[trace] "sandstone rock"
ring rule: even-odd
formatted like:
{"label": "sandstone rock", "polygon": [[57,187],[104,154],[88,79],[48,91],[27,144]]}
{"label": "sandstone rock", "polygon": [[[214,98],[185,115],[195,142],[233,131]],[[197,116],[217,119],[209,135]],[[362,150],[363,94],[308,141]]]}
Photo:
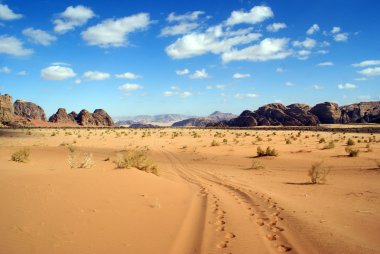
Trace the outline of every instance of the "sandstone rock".
{"label": "sandstone rock", "polygon": [[39,106],[34,103],[25,101],[23,100],[16,100],[14,103],[14,113],[15,115],[29,119],[32,119],[46,121],[46,116],[44,110]]}
{"label": "sandstone rock", "polygon": [[197,127],[205,127],[209,125],[217,123],[218,121],[207,118],[189,118],[191,119],[186,119],[172,124],[172,127],[184,127],[188,126],[188,127],[192,126]]}
{"label": "sandstone rock", "polygon": [[96,123],[94,118],[92,114],[88,111],[84,109],[80,111],[80,112],[76,118],[76,120],[79,125],[86,126],[96,126]]}
{"label": "sandstone rock", "polygon": [[66,109],[62,108],[59,108],[58,111],[49,118],[49,122],[60,123],[76,124],[76,121],[74,116],[70,114],[67,114]]}
{"label": "sandstone rock", "polygon": [[311,107],[310,112],[318,117],[319,121],[323,124],[333,124],[340,123],[341,121],[341,111],[336,103],[329,102],[325,102],[315,105],[312,109]]}
{"label": "sandstone rock", "polygon": [[12,121],[13,119],[14,111],[13,104],[13,100],[11,96],[7,94],[3,95],[0,94],[0,123],[7,123]]}
{"label": "sandstone rock", "polygon": [[340,108],[341,112],[341,116],[340,121],[342,123],[380,123],[380,102],[362,102],[360,103],[352,104],[344,106]]}
{"label": "sandstone rock", "polygon": [[100,126],[113,126],[114,124],[113,120],[112,119],[105,110],[101,109],[96,109],[92,115],[95,121],[95,125]]}

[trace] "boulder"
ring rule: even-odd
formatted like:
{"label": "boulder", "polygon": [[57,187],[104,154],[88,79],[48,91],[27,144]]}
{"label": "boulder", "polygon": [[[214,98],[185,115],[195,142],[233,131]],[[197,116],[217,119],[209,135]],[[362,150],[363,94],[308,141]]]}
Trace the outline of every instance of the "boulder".
{"label": "boulder", "polygon": [[68,115],[65,108],[59,108],[58,111],[49,118],[49,122],[60,123],[76,124],[76,122],[75,118],[71,113],[69,114]]}
{"label": "boulder", "polygon": [[333,124],[340,123],[341,121],[341,111],[338,106],[338,104],[330,102],[325,102],[316,105],[312,108],[310,110],[311,113],[317,116],[321,124]]}
{"label": "boulder", "polygon": [[12,121],[13,119],[14,111],[13,104],[13,100],[11,96],[7,94],[1,95],[0,93],[0,123],[8,123]]}
{"label": "boulder", "polygon": [[14,114],[21,117],[29,119],[39,120],[46,121],[46,116],[44,110],[39,106],[34,103],[25,101],[23,100],[16,100],[14,103]]}
{"label": "boulder", "polygon": [[100,126],[113,126],[114,124],[113,120],[112,119],[105,110],[101,109],[96,109],[92,115],[95,121],[95,125]]}

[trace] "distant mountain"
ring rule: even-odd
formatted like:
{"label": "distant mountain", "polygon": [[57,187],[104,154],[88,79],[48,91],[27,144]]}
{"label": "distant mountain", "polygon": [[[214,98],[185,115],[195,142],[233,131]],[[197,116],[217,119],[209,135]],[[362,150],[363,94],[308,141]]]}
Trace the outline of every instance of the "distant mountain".
{"label": "distant mountain", "polygon": [[216,111],[214,112],[207,117],[208,118],[213,120],[222,121],[227,121],[237,117],[239,115],[237,115],[230,113],[223,113],[219,111]]}
{"label": "distant mountain", "polygon": [[216,111],[206,117],[195,117],[176,122],[171,125],[174,127],[182,127],[187,126],[202,127],[206,127],[206,126],[215,124],[222,121],[228,121],[234,118],[238,117],[238,116],[231,113],[223,113],[219,111]]}
{"label": "distant mountain", "polygon": [[127,117],[123,117],[122,120],[117,121],[115,125],[122,126],[129,126],[133,124],[151,124],[156,125],[169,126],[173,123],[179,121],[193,117],[195,116],[193,116],[178,114],[161,114],[157,115],[140,115]]}

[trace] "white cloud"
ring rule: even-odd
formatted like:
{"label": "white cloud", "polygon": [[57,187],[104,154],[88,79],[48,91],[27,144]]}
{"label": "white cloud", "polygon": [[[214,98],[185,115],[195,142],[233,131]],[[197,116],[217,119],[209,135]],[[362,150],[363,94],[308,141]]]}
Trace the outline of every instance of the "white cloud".
{"label": "white cloud", "polygon": [[183,91],[185,92],[180,93],[180,96],[184,98],[185,98],[189,97],[193,95],[192,93],[188,91]]}
{"label": "white cloud", "polygon": [[225,88],[225,85],[216,85],[216,87],[215,85],[216,89],[222,90],[222,92]]}
{"label": "white cloud", "polygon": [[0,73],[8,74],[11,73],[11,69],[5,66],[0,68]]}
{"label": "white cloud", "polygon": [[192,21],[197,20],[200,15],[204,14],[204,12],[202,11],[195,11],[191,12],[187,12],[186,14],[181,15],[177,15],[173,12],[168,15],[167,20],[169,22],[175,22]]}
{"label": "white cloud", "polygon": [[160,36],[167,36],[180,35],[189,33],[195,29],[199,26],[199,24],[195,22],[191,22],[193,23],[181,23],[176,25],[164,27],[161,31],[160,34]]}
{"label": "white cloud", "polygon": [[317,53],[320,54],[325,55],[323,54],[327,54],[330,52],[327,50],[318,50]]}
{"label": "white cloud", "polygon": [[259,39],[262,35],[258,33],[250,33],[250,30],[246,29],[237,31],[223,30],[222,26],[219,25],[208,28],[205,32],[193,32],[185,35],[179,38],[165,49],[166,52],[171,58],[178,59],[188,58],[205,54],[210,52],[216,54],[220,54],[229,50],[234,46],[239,45],[246,44]]}
{"label": "white cloud", "polygon": [[73,82],[76,84],[81,84],[82,80],[81,79],[77,79]]}
{"label": "white cloud", "polygon": [[276,67],[276,72],[279,73],[283,73],[285,71],[284,68],[280,67],[278,67],[277,69]]}
{"label": "white cloud", "polygon": [[243,23],[252,24],[254,24],[262,22],[267,19],[272,18],[274,15],[270,7],[264,6],[254,6],[249,12],[239,11],[233,11],[228,19],[227,18],[226,25],[231,26]]}
{"label": "white cloud", "polygon": [[173,90],[177,91],[181,89],[177,86],[171,86],[170,89]]}
{"label": "white cloud", "polygon": [[239,99],[250,98],[257,98],[258,95],[253,93],[242,94],[238,93],[234,95],[236,96],[235,97]]}
{"label": "white cloud", "polygon": [[341,83],[343,84],[338,84],[338,88],[341,89],[352,89],[356,88],[356,85],[351,83]]}
{"label": "white cloud", "polygon": [[269,31],[272,32],[276,32],[282,29],[284,29],[288,26],[284,23],[274,23],[269,25],[265,28]]}
{"label": "white cloud", "polygon": [[373,66],[380,65],[380,60],[366,60],[359,63],[353,64],[352,65],[352,66],[357,67],[364,67]]}
{"label": "white cloud", "polygon": [[367,68],[358,72],[359,73],[366,76],[380,76],[380,67],[375,67],[373,68]]}
{"label": "white cloud", "polygon": [[115,76],[116,78],[123,79],[134,79],[143,78],[141,77],[143,76],[139,75],[129,72],[125,72],[127,73],[117,74]]}
{"label": "white cloud", "polygon": [[301,50],[297,52],[297,55],[298,59],[303,60],[304,60],[308,59],[310,55],[312,52],[308,50]]}
{"label": "white cloud", "polygon": [[322,66],[320,67],[328,66],[332,66],[335,64],[332,62],[322,62],[317,65],[318,66]]}
{"label": "white cloud", "polygon": [[22,42],[16,38],[12,36],[2,35],[0,35],[0,53],[16,56],[25,56],[29,55],[33,53],[33,50],[31,49],[24,48]]}
{"label": "white cloud", "polygon": [[24,16],[23,15],[19,14],[17,14],[6,5],[0,3],[0,20],[15,20],[20,19]]}
{"label": "white cloud", "polygon": [[319,31],[320,29],[319,25],[317,24],[313,24],[307,31],[306,33],[309,35],[311,35]]}
{"label": "white cloud", "polygon": [[223,62],[227,62],[239,60],[260,61],[265,61],[277,59],[283,59],[291,55],[292,51],[287,48],[288,43],[289,39],[285,38],[276,39],[274,38],[266,38],[258,44],[247,47],[240,50],[236,49],[223,53],[222,58]]}
{"label": "white cloud", "polygon": [[340,34],[335,34],[334,36],[334,40],[338,42],[343,42],[348,40],[348,33],[338,33]]}
{"label": "white cloud", "polygon": [[355,78],[355,81],[367,81],[368,79],[364,77],[360,77],[362,78]]}
{"label": "white cloud", "polygon": [[286,81],[285,86],[291,87],[295,85],[291,82],[287,82]]}
{"label": "white cloud", "polygon": [[118,87],[118,90],[130,92],[130,91],[134,91],[139,90],[144,88],[142,86],[137,84],[132,84],[128,83],[123,85],[122,85]]}
{"label": "white cloud", "polygon": [[176,74],[179,75],[186,75],[190,73],[191,72],[187,69],[182,69],[184,70],[176,70]]}
{"label": "white cloud", "polygon": [[27,75],[27,71],[23,70],[21,72],[20,70],[17,74],[17,75],[22,76],[26,76]]}
{"label": "white cloud", "polygon": [[90,80],[105,80],[109,78],[110,78],[110,74],[108,73],[96,71],[88,71],[83,74],[83,76],[84,78]]}
{"label": "white cloud", "polygon": [[22,31],[23,35],[27,36],[30,42],[31,41],[32,43],[39,44],[45,46],[49,46],[51,43],[57,39],[56,37],[42,30],[38,29],[31,28],[27,28]]}
{"label": "white cloud", "polygon": [[82,37],[89,45],[93,45],[103,47],[120,47],[128,45],[127,35],[130,33],[147,28],[151,22],[150,18],[148,13],[140,13],[134,15],[118,19],[108,19],[94,26],[90,27],[85,31],[81,33]]}
{"label": "white cloud", "polygon": [[335,34],[340,32],[341,30],[341,28],[336,26],[334,26],[331,31],[331,33]]}
{"label": "white cloud", "polygon": [[233,73],[233,78],[237,79],[246,78],[250,77],[250,74],[235,73],[234,75]]}
{"label": "white cloud", "polygon": [[319,90],[323,89],[323,87],[319,85],[318,86],[317,84],[313,86],[314,89]]}
{"label": "white cloud", "polygon": [[50,64],[52,65],[67,66],[71,66],[71,64],[63,62],[54,62]]}
{"label": "white cloud", "polygon": [[192,74],[190,75],[190,79],[204,79],[209,77],[209,76],[205,69],[200,69],[202,70],[197,70]]}
{"label": "white cloud", "polygon": [[74,29],[87,23],[88,20],[95,16],[95,13],[88,7],[80,5],[76,6],[70,6],[65,9],[65,11],[59,14],[59,18],[55,19],[53,22],[55,26],[54,29],[55,32],[62,34]]}
{"label": "white cloud", "polygon": [[293,46],[298,47],[304,47],[310,49],[315,47],[317,43],[316,42],[315,40],[310,38],[307,38],[303,41],[293,41]]}
{"label": "white cloud", "polygon": [[171,96],[175,95],[176,93],[177,92],[169,91],[165,91],[163,94],[163,95],[168,97]]}
{"label": "white cloud", "polygon": [[56,65],[53,65],[41,70],[41,78],[45,80],[65,80],[76,76],[75,72],[70,68]]}

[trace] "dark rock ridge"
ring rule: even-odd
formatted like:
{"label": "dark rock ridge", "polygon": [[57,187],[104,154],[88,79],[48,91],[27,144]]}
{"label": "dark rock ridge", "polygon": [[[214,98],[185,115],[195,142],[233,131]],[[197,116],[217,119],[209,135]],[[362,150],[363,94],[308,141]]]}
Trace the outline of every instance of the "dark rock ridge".
{"label": "dark rock ridge", "polygon": [[230,113],[223,113],[219,111],[216,111],[214,112],[207,117],[208,118],[213,120],[222,121],[227,121],[237,117],[237,115]]}
{"label": "dark rock ridge", "polygon": [[113,126],[114,124],[112,118],[108,115],[106,111],[102,109],[97,109],[92,113],[86,110],[85,109],[81,110],[79,114],[73,111],[68,115],[65,108],[59,108],[58,111],[49,118],[49,122],[69,124],[78,124],[84,126]]}
{"label": "dark rock ridge", "polygon": [[310,110],[311,113],[317,116],[321,123],[326,124],[335,124],[340,123],[341,114],[341,110],[339,109],[338,104],[330,102],[323,102],[325,103],[320,103],[316,105],[312,108]]}
{"label": "dark rock ridge", "polygon": [[0,93],[0,123],[8,123],[12,121],[13,120],[14,112],[13,103],[13,99],[10,95],[6,94],[2,95]]}
{"label": "dark rock ridge", "polygon": [[128,127],[131,128],[158,128],[161,126],[151,124],[135,123],[133,124],[132,124]]}
{"label": "dark rock ridge", "polygon": [[189,126],[203,127],[210,126],[210,125],[218,123],[218,121],[207,118],[189,118],[191,119],[186,119],[172,124],[172,127],[191,127]]}
{"label": "dark rock ridge", "polygon": [[16,100],[14,103],[14,114],[21,117],[29,119],[39,120],[46,121],[46,116],[44,110],[39,106],[34,103],[25,101],[23,100]]}
{"label": "dark rock ridge", "polygon": [[341,123],[380,123],[380,102],[362,102],[360,103],[359,103],[343,106],[340,109],[341,113],[340,120]]}
{"label": "dark rock ridge", "polygon": [[58,111],[49,118],[49,122],[58,123],[76,124],[76,120],[75,119],[77,114],[74,112],[72,112],[69,114],[68,115],[65,108],[59,108]]}
{"label": "dark rock ridge", "polygon": [[97,109],[93,112],[92,116],[94,119],[96,127],[97,126],[113,126],[114,124],[113,120],[112,119],[105,110],[101,109]]}

